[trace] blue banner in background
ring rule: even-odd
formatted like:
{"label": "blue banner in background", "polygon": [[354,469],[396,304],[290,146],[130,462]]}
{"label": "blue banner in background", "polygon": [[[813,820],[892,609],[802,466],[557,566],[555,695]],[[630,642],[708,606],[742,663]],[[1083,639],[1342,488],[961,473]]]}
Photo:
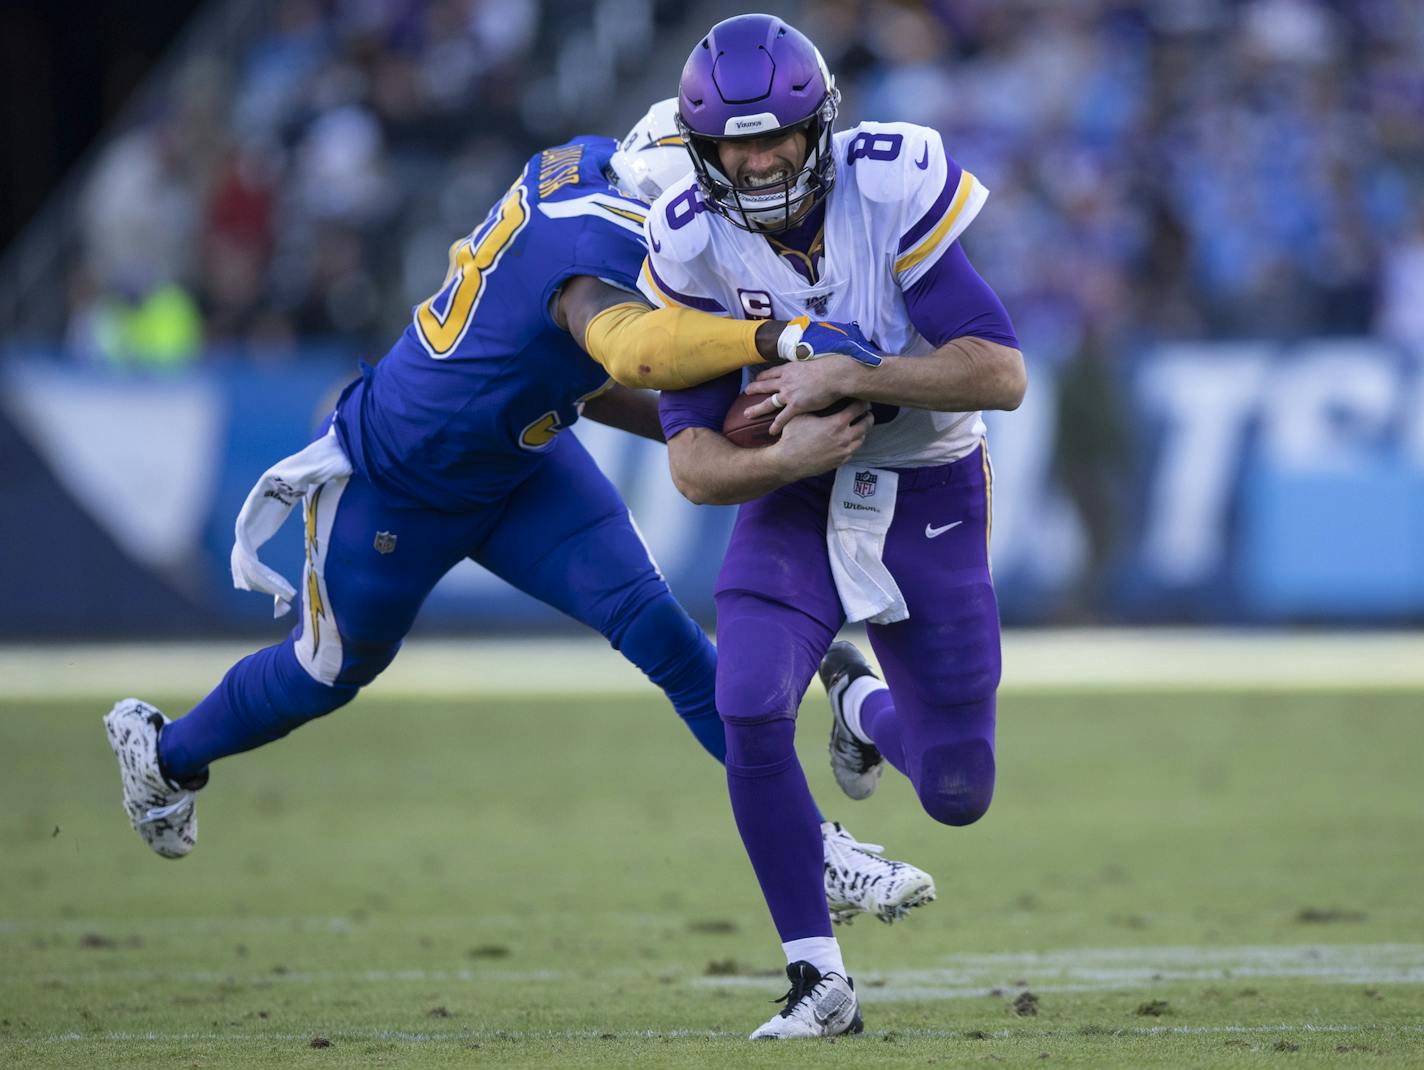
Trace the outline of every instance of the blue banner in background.
{"label": "blue banner in background", "polygon": [[[1059,385],[1070,371],[1036,366],[1023,408],[988,416],[995,477],[994,567],[1006,624],[1085,618],[1111,622],[1395,622],[1424,618],[1424,360],[1369,340],[1319,340],[1296,344],[1210,343],[1162,346],[1133,361],[1118,403],[1132,436],[1098,478],[1104,489],[1065,466],[1064,434]],[[233,521],[251,485],[269,465],[304,446],[354,369],[349,361],[315,355],[284,365],[216,364],[178,376],[134,378],[48,361],[11,360],[0,366],[0,445],[5,451],[0,580],[15,611],[2,617],[7,639],[281,631],[267,598],[232,590],[228,566]],[[575,432],[622,491],[655,557],[679,597],[706,624],[712,621],[711,589],[735,510],[691,506],[672,487],[663,447],[583,421]],[[453,571],[428,600],[420,627],[485,631],[572,626],[556,614],[467,563]],[[303,564],[300,523],[292,521],[264,550],[264,560],[296,582]]]}
{"label": "blue banner in background", "polygon": [[[318,357],[290,365],[220,364],[176,375],[136,376],[46,361],[12,359],[0,365],[0,434],[16,444],[5,463],[4,528],[34,550],[24,555],[6,554],[0,565],[0,580],[24,612],[6,615],[2,627],[7,638],[113,636],[249,630],[272,618],[269,600],[232,590],[228,565],[234,519],[253,482],[273,461],[302,447],[352,371],[350,362]],[[302,548],[295,524],[270,546],[270,562],[290,576],[300,576]]]}
{"label": "blue banner in background", "polygon": [[1318,340],[1289,345],[1266,343],[1173,345],[1150,352],[1138,363],[1131,393],[1146,447],[1136,536],[1118,609],[1126,618],[1222,621],[1368,621],[1424,618],[1424,360],[1388,346],[1362,340]]}

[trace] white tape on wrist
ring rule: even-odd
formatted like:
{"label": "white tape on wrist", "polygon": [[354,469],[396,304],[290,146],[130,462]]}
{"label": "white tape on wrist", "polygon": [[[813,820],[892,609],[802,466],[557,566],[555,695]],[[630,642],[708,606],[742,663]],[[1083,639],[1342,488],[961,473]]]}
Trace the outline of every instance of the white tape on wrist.
{"label": "white tape on wrist", "polygon": [[794,321],[788,324],[779,335],[777,341],[777,351],[779,358],[786,362],[809,360],[815,355],[810,346],[801,342],[805,327]]}

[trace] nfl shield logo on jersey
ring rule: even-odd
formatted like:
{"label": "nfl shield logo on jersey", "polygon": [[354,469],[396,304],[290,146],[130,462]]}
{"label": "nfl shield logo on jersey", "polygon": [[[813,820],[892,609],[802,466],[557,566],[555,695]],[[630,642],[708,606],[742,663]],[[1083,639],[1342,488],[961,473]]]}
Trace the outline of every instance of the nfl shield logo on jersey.
{"label": "nfl shield logo on jersey", "polygon": [[374,541],[374,548],[378,553],[385,554],[390,554],[395,548],[397,540],[397,536],[393,533],[386,531],[378,531],[375,536]]}
{"label": "nfl shield logo on jersey", "polygon": [[858,496],[864,498],[872,496],[875,492],[879,476],[874,472],[868,470],[856,472],[854,477],[853,492]]}
{"label": "nfl shield logo on jersey", "polygon": [[808,297],[804,302],[807,311],[818,318],[826,316],[831,294],[827,293]]}

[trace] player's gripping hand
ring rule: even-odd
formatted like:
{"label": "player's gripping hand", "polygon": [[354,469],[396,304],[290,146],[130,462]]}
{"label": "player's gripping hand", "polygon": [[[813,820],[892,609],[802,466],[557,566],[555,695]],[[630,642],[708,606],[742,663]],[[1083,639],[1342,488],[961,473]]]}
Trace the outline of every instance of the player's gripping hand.
{"label": "player's gripping hand", "polygon": [[780,434],[790,421],[800,414],[817,413],[843,398],[854,397],[853,384],[857,373],[863,371],[863,367],[845,355],[836,354],[809,361],[776,366],[763,371],[746,386],[746,394],[765,395],[765,399],[746,409],[747,416],[751,418],[776,414],[768,430],[772,436]]}
{"label": "player's gripping hand", "polygon": [[864,336],[856,322],[842,323],[827,321],[812,321],[809,317],[803,316],[789,321],[777,340],[778,357],[787,362],[805,361],[832,354],[841,354],[869,367],[878,366],[883,359]]}
{"label": "player's gripping hand", "polygon": [[768,449],[774,452],[786,483],[829,471],[847,462],[863,443],[874,421],[869,404],[862,401],[852,401],[846,408],[826,416],[807,415],[788,421],[778,442]]}

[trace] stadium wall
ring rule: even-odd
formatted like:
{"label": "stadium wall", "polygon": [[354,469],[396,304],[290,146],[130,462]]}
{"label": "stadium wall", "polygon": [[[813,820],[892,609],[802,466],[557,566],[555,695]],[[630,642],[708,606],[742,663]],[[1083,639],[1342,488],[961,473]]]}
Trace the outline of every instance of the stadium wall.
{"label": "stadium wall", "polygon": [[[995,477],[994,562],[1005,622],[1402,623],[1424,619],[1424,360],[1372,340],[1324,339],[1293,343],[1207,343],[1155,346],[1113,373],[1111,388],[1082,382],[1071,368],[1033,367],[1030,396],[1018,412],[989,417]],[[233,520],[251,484],[270,463],[302,446],[354,369],[348,358],[313,350],[280,366],[214,357],[200,369],[150,378],[80,367],[37,353],[0,362],[0,448],[3,458],[1,586],[11,611],[0,616],[0,635],[9,639],[211,635],[276,631],[266,598],[232,590],[227,566]],[[680,498],[667,477],[662,447],[583,422],[576,432],[619,486],[674,590],[704,622],[712,619],[710,589],[732,519],[731,509],[696,509]],[[449,575],[427,604],[422,627],[441,630],[554,631],[568,623],[467,563]],[[291,522],[264,552],[263,558],[294,580],[302,567],[299,524]]]}

